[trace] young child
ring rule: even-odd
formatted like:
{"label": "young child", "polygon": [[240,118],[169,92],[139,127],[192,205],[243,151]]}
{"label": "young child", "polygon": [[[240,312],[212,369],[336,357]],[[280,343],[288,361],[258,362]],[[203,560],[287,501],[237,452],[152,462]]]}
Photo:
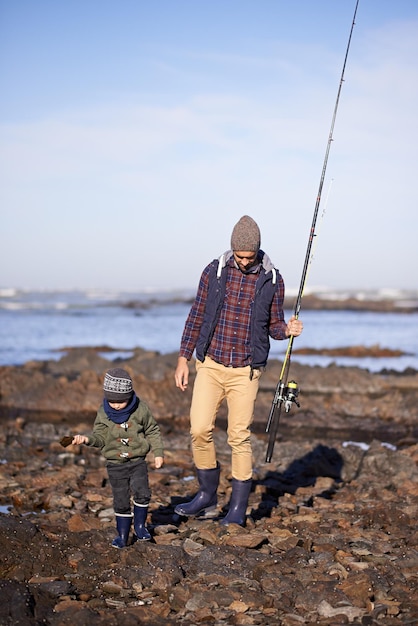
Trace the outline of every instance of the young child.
{"label": "young child", "polygon": [[[114,368],[107,371],[104,378],[104,400],[97,413],[91,435],[74,435],[72,444],[83,444],[99,448],[107,461],[106,466],[113,495],[113,500],[118,536],[112,541],[112,547],[121,548],[126,546],[133,519],[135,533],[139,540],[150,540],[151,536],[146,526],[146,521],[151,492],[149,486],[147,465],[145,459],[148,452],[152,449],[156,469],[161,468],[164,462],[162,441],[159,427],[146,403],[138,398],[133,389],[132,380],[126,369]],[[133,498],[133,515],[131,509],[131,494]]]}

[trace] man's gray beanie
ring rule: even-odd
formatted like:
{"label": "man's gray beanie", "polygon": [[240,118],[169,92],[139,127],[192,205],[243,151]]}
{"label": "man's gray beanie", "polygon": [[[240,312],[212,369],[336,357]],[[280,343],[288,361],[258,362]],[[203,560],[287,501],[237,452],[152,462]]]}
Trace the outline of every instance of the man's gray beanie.
{"label": "man's gray beanie", "polygon": [[237,223],[232,231],[231,242],[231,247],[233,251],[238,251],[257,252],[260,248],[260,231],[258,225],[250,216],[244,215]]}

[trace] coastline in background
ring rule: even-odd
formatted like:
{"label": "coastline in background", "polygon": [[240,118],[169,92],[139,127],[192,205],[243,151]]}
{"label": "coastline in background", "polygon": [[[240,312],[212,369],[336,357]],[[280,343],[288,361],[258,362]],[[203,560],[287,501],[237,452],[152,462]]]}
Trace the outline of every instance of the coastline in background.
{"label": "coastline in background", "polygon": [[[50,291],[35,291],[11,289],[0,289],[0,365],[20,365],[31,360],[59,359],[65,347],[107,346],[115,350],[105,356],[113,359],[136,347],[166,353],[177,352],[185,320],[195,293],[191,290],[164,292],[123,292],[96,290]],[[339,292],[318,289],[303,296],[300,318],[304,319],[305,329],[303,334],[295,343],[295,347],[322,349],[355,346],[376,346],[405,352],[404,356],[384,358],[329,357],[321,355],[293,355],[291,360],[310,365],[326,366],[333,362],[343,366],[357,366],[377,372],[386,369],[402,372],[408,368],[418,370],[418,291],[387,290]],[[270,357],[280,359],[284,356],[287,342],[272,341]],[[291,315],[296,294],[288,291],[286,306],[286,319]]]}

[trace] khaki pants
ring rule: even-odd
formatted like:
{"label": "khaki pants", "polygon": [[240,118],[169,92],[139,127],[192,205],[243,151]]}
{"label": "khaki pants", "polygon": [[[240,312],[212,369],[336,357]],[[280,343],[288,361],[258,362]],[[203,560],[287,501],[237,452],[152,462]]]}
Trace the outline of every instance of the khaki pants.
{"label": "khaki pants", "polygon": [[211,469],[216,467],[216,454],[213,438],[213,431],[218,410],[222,401],[226,398],[228,410],[228,426],[227,430],[228,442],[232,452],[231,467],[232,477],[241,481],[250,479],[252,475],[252,454],[250,436],[250,427],[253,420],[254,406],[258,390],[261,370],[254,370],[252,379],[250,379],[250,366],[239,368],[229,368],[217,363],[207,356],[204,362],[196,361],[196,367],[197,373],[194,385],[190,416],[191,426],[190,430],[194,463],[198,469]]}

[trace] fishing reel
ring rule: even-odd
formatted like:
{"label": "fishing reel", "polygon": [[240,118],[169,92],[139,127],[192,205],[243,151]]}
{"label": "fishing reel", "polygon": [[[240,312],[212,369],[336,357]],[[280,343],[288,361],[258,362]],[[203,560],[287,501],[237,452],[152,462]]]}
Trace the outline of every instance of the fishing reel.
{"label": "fishing reel", "polygon": [[287,414],[289,412],[293,402],[299,409],[300,405],[297,399],[299,392],[298,383],[293,380],[288,382],[286,386],[283,385],[280,396],[280,400],[284,403],[284,407]]}
{"label": "fishing reel", "polygon": [[280,414],[280,410],[275,410],[283,404],[284,404],[285,412],[289,412],[293,403],[300,407],[300,405],[297,399],[299,392],[298,384],[293,380],[287,383],[279,381],[270,411],[266,428],[266,433],[269,433],[268,447],[266,457],[266,461],[268,464],[271,460],[275,441],[277,433],[278,422]]}

